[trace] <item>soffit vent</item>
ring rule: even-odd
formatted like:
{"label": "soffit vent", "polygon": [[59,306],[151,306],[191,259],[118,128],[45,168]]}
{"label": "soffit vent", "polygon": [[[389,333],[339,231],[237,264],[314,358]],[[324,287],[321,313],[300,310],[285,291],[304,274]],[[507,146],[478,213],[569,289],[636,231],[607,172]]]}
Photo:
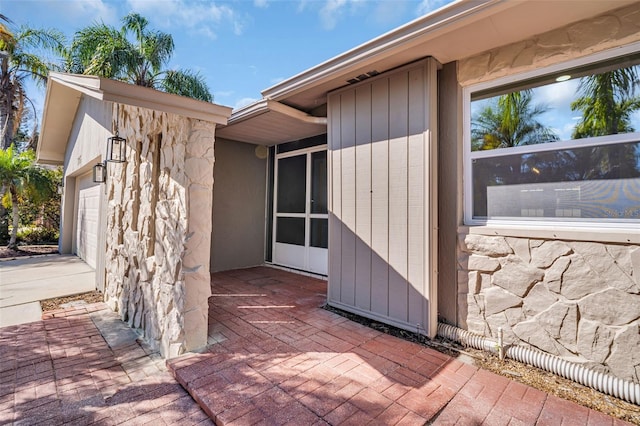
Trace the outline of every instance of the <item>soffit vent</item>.
{"label": "soffit vent", "polygon": [[361,74],[353,78],[347,80],[348,83],[351,84],[357,83],[380,74],[377,70],[373,70],[366,73],[362,74]]}

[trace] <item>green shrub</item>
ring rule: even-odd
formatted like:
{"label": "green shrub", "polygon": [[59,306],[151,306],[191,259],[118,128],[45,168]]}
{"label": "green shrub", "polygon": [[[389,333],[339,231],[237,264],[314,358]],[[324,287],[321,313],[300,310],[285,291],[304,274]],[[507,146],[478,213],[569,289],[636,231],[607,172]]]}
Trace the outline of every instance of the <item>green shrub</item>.
{"label": "green shrub", "polygon": [[30,227],[28,228],[22,228],[18,230],[17,237],[17,242],[25,244],[57,244],[59,236],[59,229],[36,227]]}

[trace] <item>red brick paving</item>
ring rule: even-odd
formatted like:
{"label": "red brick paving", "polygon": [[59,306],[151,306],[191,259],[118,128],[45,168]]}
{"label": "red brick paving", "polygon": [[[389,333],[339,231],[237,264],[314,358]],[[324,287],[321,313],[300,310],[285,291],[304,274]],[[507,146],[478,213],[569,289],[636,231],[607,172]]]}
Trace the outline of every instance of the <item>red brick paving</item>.
{"label": "red brick paving", "polygon": [[48,313],[43,321],[0,329],[0,424],[76,424],[169,425],[210,424],[235,425],[417,425],[422,424],[459,425],[622,425],[627,423],[471,366],[430,349],[383,334],[320,308],[326,295],[326,282],[269,268],[253,269],[214,274],[210,308],[210,345],[205,352],[190,354],[167,363],[180,384],[167,372],[157,354],[135,339],[121,340],[116,344],[102,335],[95,314],[117,317],[103,303]]}
{"label": "red brick paving", "polygon": [[218,425],[309,425],[316,424],[349,425],[377,424],[415,425],[429,423],[441,425],[514,425],[625,424],[610,417],[469,365],[431,349],[378,332],[320,308],[325,303],[326,281],[264,267],[213,274],[209,324],[210,345],[205,352],[168,361],[169,370]]}
{"label": "red brick paving", "polygon": [[116,347],[110,347],[90,317],[98,313],[118,319],[103,303],[46,313],[44,321],[0,328],[0,424],[45,425],[78,424],[138,425],[147,423],[155,425],[175,425],[213,424],[191,397],[164,368],[164,363],[152,351],[133,340]]}

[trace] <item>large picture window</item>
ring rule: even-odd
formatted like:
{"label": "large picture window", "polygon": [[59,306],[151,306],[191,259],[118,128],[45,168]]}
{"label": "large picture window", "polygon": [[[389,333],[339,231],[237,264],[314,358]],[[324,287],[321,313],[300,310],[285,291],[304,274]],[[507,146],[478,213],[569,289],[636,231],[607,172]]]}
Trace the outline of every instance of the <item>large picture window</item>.
{"label": "large picture window", "polygon": [[521,81],[507,81],[492,87],[487,85],[468,89],[468,96],[465,167],[466,178],[465,219],[471,224],[493,221],[516,221],[529,220],[562,222],[589,221],[628,223],[640,220],[640,64],[640,55],[636,53],[623,58],[609,59],[581,66],[555,70],[551,73],[529,76]]}

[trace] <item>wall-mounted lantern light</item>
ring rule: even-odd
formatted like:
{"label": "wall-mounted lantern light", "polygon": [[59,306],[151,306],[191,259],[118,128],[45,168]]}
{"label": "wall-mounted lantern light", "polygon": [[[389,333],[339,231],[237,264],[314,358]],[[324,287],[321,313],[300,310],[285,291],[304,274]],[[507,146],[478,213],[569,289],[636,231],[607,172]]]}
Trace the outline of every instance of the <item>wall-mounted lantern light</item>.
{"label": "wall-mounted lantern light", "polygon": [[64,180],[62,180],[57,186],[57,193],[58,195],[62,195],[64,191]]}
{"label": "wall-mounted lantern light", "polygon": [[108,138],[107,153],[107,161],[112,162],[118,163],[122,163],[126,161],[126,138],[119,137],[117,129],[115,136]]}
{"label": "wall-mounted lantern light", "polygon": [[98,183],[104,183],[106,180],[106,162],[101,162],[103,163],[98,163],[93,166],[93,182]]}

